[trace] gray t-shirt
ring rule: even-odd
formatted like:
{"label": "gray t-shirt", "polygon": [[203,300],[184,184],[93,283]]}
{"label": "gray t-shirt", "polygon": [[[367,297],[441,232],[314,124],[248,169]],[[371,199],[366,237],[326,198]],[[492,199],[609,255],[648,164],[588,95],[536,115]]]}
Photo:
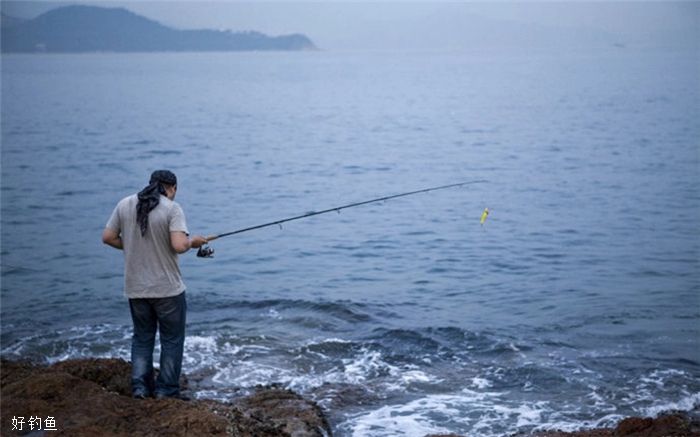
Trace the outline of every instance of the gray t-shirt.
{"label": "gray t-shirt", "polygon": [[188,234],[184,212],[180,205],[164,196],[160,196],[160,203],[150,212],[146,235],[142,236],[136,217],[137,194],[134,194],[123,199],[118,203],[109,220],[106,227],[120,234],[123,244],[125,263],[124,293],[129,298],[160,298],[178,295],[185,290],[178,263],[178,255],[171,247],[170,232],[180,231]]}

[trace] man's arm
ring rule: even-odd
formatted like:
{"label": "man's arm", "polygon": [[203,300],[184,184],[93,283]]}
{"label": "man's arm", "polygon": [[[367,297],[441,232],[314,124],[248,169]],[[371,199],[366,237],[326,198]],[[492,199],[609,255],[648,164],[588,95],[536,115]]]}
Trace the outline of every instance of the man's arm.
{"label": "man's arm", "polygon": [[178,231],[170,232],[170,239],[172,248],[179,254],[185,253],[191,248],[198,248],[207,243],[207,239],[202,236],[193,236],[191,240],[185,232]]}
{"label": "man's arm", "polygon": [[117,249],[123,250],[123,243],[120,237],[120,234],[109,228],[105,228],[102,235],[102,239],[103,243]]}

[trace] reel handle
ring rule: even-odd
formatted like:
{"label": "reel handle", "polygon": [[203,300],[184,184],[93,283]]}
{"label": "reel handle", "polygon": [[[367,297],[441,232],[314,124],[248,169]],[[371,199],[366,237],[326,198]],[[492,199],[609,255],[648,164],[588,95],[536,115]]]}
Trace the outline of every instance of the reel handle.
{"label": "reel handle", "polygon": [[[213,258],[214,251],[215,250],[207,245],[209,244],[205,244],[201,246],[200,246],[197,252],[196,256],[202,258]],[[219,237],[218,235],[211,235],[206,237],[207,242],[213,241]]]}

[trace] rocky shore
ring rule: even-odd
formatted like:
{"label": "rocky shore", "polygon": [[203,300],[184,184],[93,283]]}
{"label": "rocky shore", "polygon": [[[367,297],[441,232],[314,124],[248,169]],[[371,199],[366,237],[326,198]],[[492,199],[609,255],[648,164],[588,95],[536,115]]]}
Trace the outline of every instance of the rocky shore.
{"label": "rocky shore", "polygon": [[[45,436],[63,435],[78,436],[197,436],[316,437],[331,436],[331,428],[320,406],[291,391],[275,387],[260,387],[253,393],[230,403],[224,403],[211,400],[138,400],[130,398],[130,363],[117,359],[92,359],[70,360],[46,366],[3,359],[0,363],[0,434],[10,436],[20,435]],[[655,418],[627,418],[614,429],[598,429],[572,433],[556,432],[536,433],[530,437],[591,437],[624,436],[633,437],[700,436],[700,422],[685,414],[671,413]],[[461,437],[453,434],[440,437]],[[181,382],[186,386],[186,379]]]}
{"label": "rocky shore", "polygon": [[[130,397],[130,363],[117,359],[83,359],[65,361],[49,366],[43,366],[5,360],[0,363],[0,411],[2,415],[0,435],[31,435],[109,436],[201,436],[320,437],[332,434],[322,410],[315,404],[290,391],[273,387],[261,388],[255,393],[230,404],[209,400],[137,400]],[[58,431],[49,431],[47,425],[52,425]]]}

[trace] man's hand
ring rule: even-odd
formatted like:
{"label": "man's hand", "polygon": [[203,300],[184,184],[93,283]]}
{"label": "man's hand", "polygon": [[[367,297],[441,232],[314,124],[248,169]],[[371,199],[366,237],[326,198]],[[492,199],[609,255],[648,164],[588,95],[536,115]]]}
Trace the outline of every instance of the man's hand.
{"label": "man's hand", "polygon": [[195,236],[193,236],[190,240],[190,244],[192,248],[198,248],[206,244],[207,244],[208,240],[206,237],[199,235]]}

